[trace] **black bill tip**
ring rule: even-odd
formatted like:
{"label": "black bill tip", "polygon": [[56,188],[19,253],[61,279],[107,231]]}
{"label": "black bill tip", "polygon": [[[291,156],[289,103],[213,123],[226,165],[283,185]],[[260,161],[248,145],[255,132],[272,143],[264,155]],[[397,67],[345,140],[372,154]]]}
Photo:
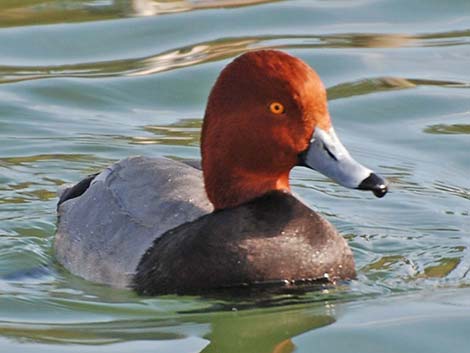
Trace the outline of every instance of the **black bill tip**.
{"label": "black bill tip", "polygon": [[368,177],[361,182],[357,189],[364,190],[368,190],[373,192],[376,197],[380,198],[384,196],[388,191],[387,183],[384,178],[381,177],[374,173],[371,173]]}

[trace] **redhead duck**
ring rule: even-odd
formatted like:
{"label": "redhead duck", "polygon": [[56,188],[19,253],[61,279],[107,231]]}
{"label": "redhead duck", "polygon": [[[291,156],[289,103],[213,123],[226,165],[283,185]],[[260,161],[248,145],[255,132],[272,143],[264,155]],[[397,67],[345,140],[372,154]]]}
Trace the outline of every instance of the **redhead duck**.
{"label": "redhead duck", "polygon": [[346,187],[372,191],[379,198],[387,193],[386,181],[354,160],[339,140],[333,129],[327,107],[326,91],[315,71],[298,58],[273,49],[244,53],[223,69],[209,96],[203,124],[201,141],[202,171],[195,164],[161,158],[133,157],[122,160],[100,173],[89,177],[63,192],[58,205],[58,225],[55,243],[56,257],[63,266],[73,273],[86,279],[119,287],[131,287],[141,294],[152,295],[170,293],[199,293],[224,288],[276,282],[286,283],[347,280],[355,277],[354,258],[346,242],[329,222],[296,198],[290,191],[289,174],[294,166],[303,166],[320,172]]}

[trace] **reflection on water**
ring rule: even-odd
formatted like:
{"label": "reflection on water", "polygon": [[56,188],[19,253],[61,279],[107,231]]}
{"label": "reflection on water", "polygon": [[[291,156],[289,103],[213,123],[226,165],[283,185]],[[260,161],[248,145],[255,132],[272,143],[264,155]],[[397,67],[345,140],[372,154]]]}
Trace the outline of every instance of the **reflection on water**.
{"label": "reflection on water", "polygon": [[[69,344],[94,345],[107,345],[120,342],[149,340],[154,341],[175,340],[175,344],[182,339],[198,336],[206,341],[201,352],[252,353],[289,353],[295,351],[295,344],[290,340],[303,333],[332,324],[335,320],[335,306],[327,303],[313,305],[271,309],[259,309],[240,311],[235,309],[228,311],[211,312],[196,314],[182,314],[176,321],[174,317],[164,319],[164,313],[159,314],[162,318],[157,319],[133,320],[131,326],[128,320],[114,320],[102,323],[100,319],[95,322],[78,323],[61,323],[21,322],[0,323],[0,329],[3,335],[10,338],[39,343],[50,343],[59,344],[65,342]],[[85,309],[87,304],[83,303]]]}
{"label": "reflection on water", "polygon": [[60,23],[64,22],[64,17],[69,22],[77,22],[110,19],[122,15],[125,8],[118,5],[122,1],[114,1],[106,2],[97,0],[68,2],[59,0],[48,1],[44,0],[37,1],[33,0],[25,0],[21,1],[4,1],[0,2],[0,27],[21,26]]}
{"label": "reflection on water", "polygon": [[[361,271],[368,276],[369,280],[375,281],[380,280],[387,276],[391,271],[403,273],[407,281],[417,280],[421,278],[445,278],[461,264],[461,257],[444,258],[440,259],[434,263],[432,262],[423,268],[420,268],[417,263],[404,256],[398,255],[391,255],[389,256],[385,256],[376,261],[365,266]],[[456,252],[464,253],[465,249],[461,247],[456,249]]]}
{"label": "reflection on water", "polygon": [[121,76],[137,76],[148,75],[207,62],[214,60],[220,60],[237,55],[247,50],[252,45],[258,41],[258,39],[242,39],[218,40],[214,42],[198,44],[190,47],[185,47],[148,57],[114,61],[49,67],[0,67],[0,83],[9,83],[27,80],[63,77],[78,77],[87,78]]}
{"label": "reflection on water", "polygon": [[[468,60],[470,56],[469,1],[444,3],[437,0],[349,1],[174,0],[170,1],[134,0],[28,0],[0,2],[0,261],[0,351],[30,353],[202,352],[250,352],[281,353],[293,352],[338,353],[372,341],[371,352],[392,347],[390,352],[407,352],[416,345],[401,346],[401,340],[387,341],[394,326],[398,338],[413,332],[414,344],[429,342],[429,348],[413,350],[440,353],[446,350],[431,350],[442,341],[450,352],[455,341],[467,341],[468,323],[452,318],[452,330],[441,336],[445,321],[429,332],[440,332],[416,341],[412,309],[418,304],[408,304],[406,315],[377,336],[377,322],[386,327],[389,318],[407,299],[389,294],[432,291],[440,294],[444,287],[455,291],[470,284],[470,188],[468,174],[470,83]],[[198,159],[200,130],[206,97],[217,74],[229,59],[255,48],[281,48],[305,60],[317,69],[327,86],[331,112],[338,132],[357,159],[386,175],[391,184],[389,196],[380,201],[367,194],[345,189],[312,171],[296,168],[292,173],[293,189],[306,203],[334,223],[354,251],[359,279],[334,289],[299,293],[283,292],[273,297],[257,294],[238,300],[229,295],[207,298],[182,297],[142,298],[129,291],[121,291],[87,282],[68,273],[55,262],[52,247],[57,189],[126,156],[140,154],[185,159]],[[397,297],[397,306],[375,318],[368,318],[371,296],[387,302]],[[430,303],[425,312],[444,313]],[[348,339],[356,334],[360,339],[353,346]],[[409,331],[403,332],[402,323],[409,323]]]}
{"label": "reflection on water", "polygon": [[282,310],[268,313],[264,312],[257,313],[243,312],[220,315],[214,315],[210,322],[211,324],[211,330],[208,336],[210,343],[201,353],[216,353],[220,352],[235,353],[243,352],[250,353],[291,353],[297,349],[291,339],[305,332],[329,325],[335,321],[331,313],[334,313],[334,306],[325,306],[323,314],[300,310]]}
{"label": "reflection on water", "polygon": [[328,96],[329,100],[351,97],[358,95],[362,95],[384,91],[406,89],[415,88],[419,86],[439,86],[453,88],[458,88],[467,87],[467,84],[453,81],[444,81],[420,79],[411,79],[396,77],[380,77],[378,78],[374,78],[352,82],[343,83],[332,87],[328,89]]}
{"label": "reflection on water", "polygon": [[[400,35],[382,34],[369,35],[359,34],[350,34],[340,36],[336,35],[274,36],[241,37],[217,39],[213,41],[199,43],[167,51],[150,56],[107,61],[80,63],[71,65],[49,66],[0,66],[0,84],[17,82],[27,80],[67,77],[98,78],[120,76],[144,76],[229,58],[239,55],[247,50],[275,48],[279,49],[300,48],[373,48],[377,47],[388,48],[405,45],[404,39]],[[469,87],[469,82],[442,81],[426,79],[408,79],[396,77],[384,77],[357,83],[357,89],[367,89],[410,88],[416,85],[443,85],[451,87]],[[470,31],[464,34],[451,32],[416,37],[412,42],[408,41],[406,45],[415,46],[425,46],[427,41],[437,42],[441,45],[447,45],[450,37],[454,35],[469,37]],[[341,85],[336,89],[340,91],[344,88]]]}
{"label": "reflection on water", "polygon": [[130,137],[130,143],[141,144],[166,144],[188,146],[199,146],[200,136],[200,132],[202,123],[202,119],[184,119],[168,125],[162,126],[152,125],[144,126],[143,130],[156,136],[154,137],[140,136]]}
{"label": "reflection on water", "polygon": [[428,127],[424,129],[424,132],[432,134],[470,134],[470,124],[437,124]]}
{"label": "reflection on water", "polygon": [[424,276],[430,278],[428,277],[439,278],[443,278],[450,274],[454,270],[455,270],[460,263],[461,262],[460,258],[444,258],[439,260],[437,264],[433,266],[429,266],[424,269]]}
{"label": "reflection on water", "polygon": [[14,165],[18,166],[26,164],[33,164],[38,162],[58,160],[59,161],[83,161],[93,159],[89,155],[79,154],[42,154],[38,155],[25,156],[11,157],[0,157],[0,165]]}
{"label": "reflection on water", "polygon": [[145,0],[111,0],[107,1],[99,0],[82,0],[70,2],[59,0],[24,0],[22,1],[2,1],[0,4],[0,27],[21,26],[60,23],[64,22],[64,17],[68,23],[112,19],[114,18],[136,16],[150,16],[197,10],[209,9],[214,8],[247,6],[269,2],[280,1],[280,0],[170,0],[163,1]]}
{"label": "reflection on water", "polygon": [[192,1],[184,0],[168,0],[164,1],[148,0],[131,0],[130,2],[135,15],[142,16],[152,16],[162,14],[206,9],[226,7],[234,7],[247,6],[276,1],[282,1],[280,0],[190,0]]}
{"label": "reflection on water", "polygon": [[436,189],[437,190],[445,192],[453,195],[459,197],[470,200],[470,188],[461,187],[457,186],[454,186],[449,182],[436,181],[434,185]]}
{"label": "reflection on water", "polygon": [[[65,183],[63,180],[50,177],[45,172],[36,174],[34,181],[18,179],[13,176],[11,179],[7,180],[0,186],[0,190],[3,191],[0,195],[0,204],[24,204],[36,201],[44,201],[55,200],[57,196],[57,189]],[[41,163],[60,162],[79,162],[90,161],[91,157],[87,155],[75,154],[40,154],[36,155],[11,157],[0,157],[0,175],[12,175],[25,168],[31,168],[38,167]]]}

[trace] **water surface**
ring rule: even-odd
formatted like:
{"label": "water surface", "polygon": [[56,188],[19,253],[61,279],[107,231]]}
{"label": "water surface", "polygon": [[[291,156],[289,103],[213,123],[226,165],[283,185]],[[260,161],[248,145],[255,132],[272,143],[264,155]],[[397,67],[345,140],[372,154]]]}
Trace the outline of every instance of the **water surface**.
{"label": "water surface", "polygon": [[[466,350],[470,313],[470,81],[470,4],[467,0],[444,2],[435,0],[287,1],[166,1],[138,0],[92,1],[3,1],[0,5],[0,231],[0,346],[4,352],[292,352],[343,352],[355,347],[362,352],[462,352]],[[292,174],[293,189],[313,208],[329,219],[348,240],[356,257],[358,279],[349,285],[307,293],[208,298],[171,296],[148,298],[86,282],[66,272],[54,260],[52,249],[55,227],[56,190],[119,159],[136,154],[174,158],[198,158],[200,128],[207,95],[219,71],[235,56],[254,48],[278,48],[300,57],[317,70],[328,88],[330,111],[337,131],[355,158],[386,176],[392,184],[389,196],[379,200],[367,193],[344,189],[318,174],[298,168]]]}

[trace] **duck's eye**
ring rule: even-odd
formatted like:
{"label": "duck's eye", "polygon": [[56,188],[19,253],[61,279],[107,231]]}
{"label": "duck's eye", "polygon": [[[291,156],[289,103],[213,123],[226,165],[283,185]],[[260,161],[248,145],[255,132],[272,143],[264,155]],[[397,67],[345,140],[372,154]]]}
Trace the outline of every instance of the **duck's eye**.
{"label": "duck's eye", "polygon": [[272,102],[269,107],[271,112],[274,114],[278,115],[283,114],[285,110],[284,105],[278,102]]}

